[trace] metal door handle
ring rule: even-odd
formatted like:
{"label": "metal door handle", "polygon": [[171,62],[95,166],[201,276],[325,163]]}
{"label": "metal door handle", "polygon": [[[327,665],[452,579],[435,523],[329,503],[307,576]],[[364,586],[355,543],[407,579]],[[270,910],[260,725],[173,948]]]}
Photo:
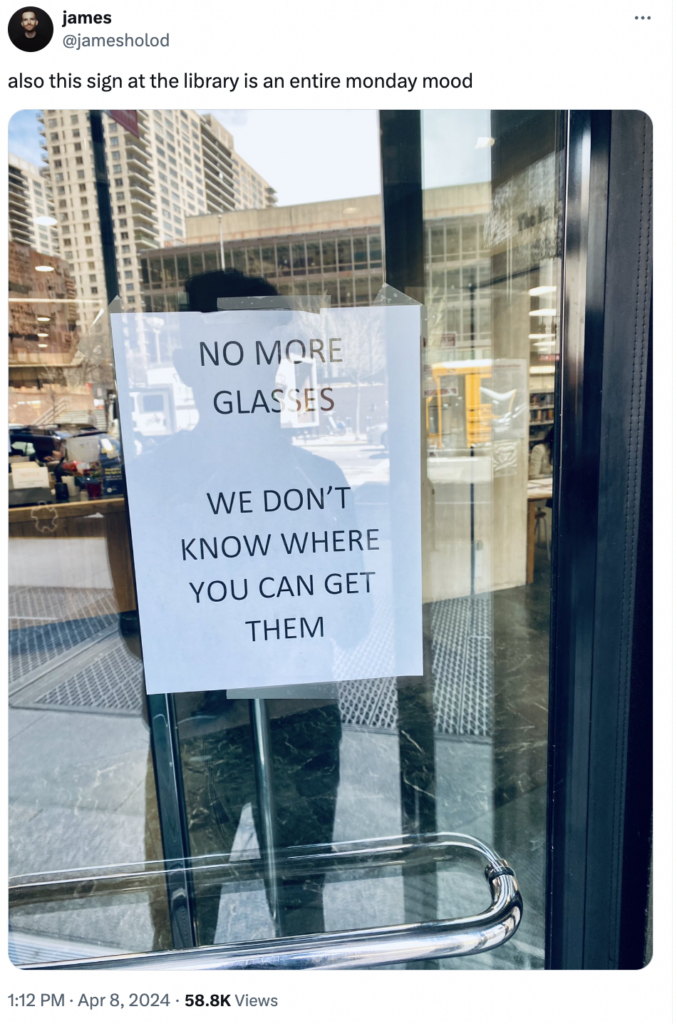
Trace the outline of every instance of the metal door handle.
{"label": "metal door handle", "polygon": [[26,966],[26,970],[149,969],[182,970],[279,969],[345,969],[380,966],[403,962],[470,955],[494,949],[510,939],[520,924],[523,908],[517,880],[510,866],[480,840],[460,834],[447,833],[414,837],[399,837],[321,847],[286,851],[285,861],[289,867],[312,860],[322,872],[357,862],[364,857],[390,865],[406,862],[410,856],[424,852],[435,860],[461,852],[479,855],[485,862],[485,875],[492,896],[489,908],[472,917],[288,937],[266,940],[146,953],[123,954]]}

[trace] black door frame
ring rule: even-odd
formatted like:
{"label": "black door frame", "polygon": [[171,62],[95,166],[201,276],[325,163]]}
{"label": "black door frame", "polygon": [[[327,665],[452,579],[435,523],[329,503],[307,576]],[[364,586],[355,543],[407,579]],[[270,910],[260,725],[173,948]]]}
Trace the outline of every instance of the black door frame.
{"label": "black door frame", "polygon": [[645,961],[650,861],[651,801],[651,378],[651,123],[642,112],[573,111],[568,114],[562,309],[562,350],[557,422],[553,528],[553,599],[552,603],[546,966],[551,969],[617,969],[641,967]]}

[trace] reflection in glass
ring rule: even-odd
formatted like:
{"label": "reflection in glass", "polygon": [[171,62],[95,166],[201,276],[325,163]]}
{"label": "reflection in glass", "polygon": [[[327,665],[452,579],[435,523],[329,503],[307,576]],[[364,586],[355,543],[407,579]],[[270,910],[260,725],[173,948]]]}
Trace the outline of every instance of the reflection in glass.
{"label": "reflection in glass", "polygon": [[218,265],[217,260],[217,256],[215,252],[208,250],[204,252],[204,268],[205,272],[209,272],[217,269]]}
{"label": "reflection in glass", "polygon": [[367,261],[366,237],[353,237],[353,253],[354,265],[357,267],[362,267],[366,265]]}
{"label": "reflection in glass", "polygon": [[351,266],[353,261],[351,243],[350,238],[340,238],[337,242],[338,261],[339,269],[347,268]]}
{"label": "reflection in glass", "polygon": [[258,248],[247,248],[247,268],[249,274],[259,276],[261,273],[261,268],[260,253]]}
{"label": "reflection in glass", "polygon": [[200,252],[191,252],[189,257],[190,265],[190,276],[204,272],[204,267],[203,254]]}
{"label": "reflection in glass", "polygon": [[[561,236],[560,174],[557,115],[434,111],[423,113],[423,225],[428,330],[422,355],[424,614],[425,678],[399,682],[393,675],[341,682],[332,690],[266,699],[282,843],[329,842],[397,834],[413,820],[405,789],[433,808],[439,830],[466,831],[485,839],[514,864],[528,911],[517,937],[502,949],[444,968],[543,967],[544,865],[551,463],[548,437],[554,422]],[[147,723],[117,421],[117,389],[101,284],[73,269],[78,244],[91,246],[100,267],[98,225],[93,213],[80,232],[57,228],[64,248],[52,274],[34,274],[28,243],[10,243],[10,369],[11,465],[38,470],[48,497],[10,509],[10,726],[11,872],[19,875],[115,864],[123,880],[145,862],[162,863],[163,849]],[[156,315],[134,356],[147,366],[147,381],[128,397],[137,425],[133,453],[152,453],[176,433],[196,427],[196,413],[176,374],[161,317],[187,308],[186,283],[190,277],[232,266],[264,277],[280,296],[328,295],[333,308],[373,303],[383,283],[380,196],[354,198],[349,221],[328,228],[318,203],[295,208],[308,219],[297,231],[270,226],[281,211],[235,211],[223,217],[224,245],[220,245],[216,213],[191,218],[191,231],[180,237],[169,220],[150,235],[137,214],[120,214],[118,242],[141,268],[139,288],[129,306]],[[186,808],[185,830],[194,852],[250,864],[265,844],[253,743],[251,698],[217,693],[176,695],[174,709]],[[297,886],[282,877],[288,930],[357,927],[473,912],[485,880],[426,867],[409,874],[401,868],[375,880],[365,870]],[[165,948],[174,944],[164,880],[135,892],[12,907],[17,956],[33,957],[31,942],[64,957],[106,950]],[[390,411],[378,362],[367,344],[352,376],[341,366],[320,367],[321,379],[335,381],[342,397],[324,437],[307,421],[288,426],[297,449],[334,462],[360,492],[361,514],[374,507],[390,465]],[[198,941],[244,941],[275,934],[270,885],[258,861],[257,874],[243,882],[224,873],[200,886],[195,912]],[[119,188],[150,174],[141,158],[153,143],[152,115],[139,111],[141,142],[129,140]],[[89,448],[76,434],[96,425],[112,450]],[[187,459],[177,458],[166,471],[179,496]],[[64,176],[52,170],[55,201],[66,197]],[[224,195],[215,176],[209,202],[222,211]],[[228,227],[245,215],[254,225],[246,235]],[[18,427],[38,427],[45,433],[22,436]],[[67,429],[68,439],[53,434],[53,423]],[[203,121],[188,111],[200,138]]]}
{"label": "reflection in glass", "polygon": [[289,246],[287,245],[278,245],[276,246],[277,256],[277,262],[278,274],[281,276],[289,276],[291,273],[291,262]]}
{"label": "reflection in glass", "polygon": [[[472,966],[507,965],[539,969],[544,963],[547,702],[549,650],[549,540],[552,467],[544,437],[552,422],[558,336],[561,194],[560,151],[550,141],[558,138],[558,114],[546,113],[517,118],[505,113],[437,111],[424,114],[424,210],[445,212],[445,222],[432,224],[427,237],[429,269],[427,294],[429,336],[424,368],[430,509],[425,596],[432,610],[433,683],[438,721],[445,705],[459,715],[448,735],[436,735],[438,828],[477,829],[507,857],[517,872],[529,911],[518,937],[486,960],[478,956]],[[458,685],[458,705],[447,703]],[[465,138],[465,150],[452,141]],[[535,292],[541,284],[552,291]]]}
{"label": "reflection in glass", "polygon": [[271,246],[264,246],[261,251],[262,268],[262,272],[265,277],[274,277],[276,273],[275,256],[275,249]]}
{"label": "reflection in glass", "polygon": [[375,267],[381,266],[382,258],[382,251],[380,235],[370,235],[369,240],[370,266]]}
{"label": "reflection in glass", "polygon": [[321,269],[320,244],[316,242],[306,242],[307,261],[308,273],[320,273]]}
{"label": "reflection in glass", "polygon": [[323,271],[333,270],[336,266],[336,243],[333,241],[326,241],[322,243],[322,257]]}

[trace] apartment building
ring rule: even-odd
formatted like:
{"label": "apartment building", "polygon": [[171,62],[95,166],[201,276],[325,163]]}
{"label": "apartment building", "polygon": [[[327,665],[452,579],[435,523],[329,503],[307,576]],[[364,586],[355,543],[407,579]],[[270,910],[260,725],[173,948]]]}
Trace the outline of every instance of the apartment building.
{"label": "apartment building", "polygon": [[9,166],[9,237],[11,241],[22,243],[46,255],[57,255],[59,251],[59,241],[55,218],[50,175],[33,163],[10,153],[8,162]]}
{"label": "apartment building", "polygon": [[235,204],[234,209],[238,210],[255,209],[263,209],[277,205],[277,195],[275,189],[238,154],[233,153],[233,176]]}
{"label": "apartment building", "polygon": [[[125,308],[140,308],[139,251],[183,244],[186,218],[201,214],[229,212],[239,207],[234,178],[235,162],[242,164],[234,152],[232,135],[211,115],[202,116],[191,110],[158,111],[138,110],[138,136],[120,126],[112,117],[104,115],[104,136],[113,215],[120,297]],[[52,185],[60,251],[71,266],[79,298],[105,298],[106,292],[102,249],[99,236],[95,175],[87,111],[44,110],[40,122],[44,148]],[[271,186],[257,175],[256,188],[250,179],[246,201],[264,195],[275,196]]]}

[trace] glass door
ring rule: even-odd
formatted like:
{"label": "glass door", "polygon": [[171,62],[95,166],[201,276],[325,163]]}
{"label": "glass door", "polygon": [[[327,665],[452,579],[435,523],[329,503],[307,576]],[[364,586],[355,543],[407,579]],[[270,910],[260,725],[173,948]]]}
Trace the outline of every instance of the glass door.
{"label": "glass door", "polygon": [[[553,470],[559,359],[564,194],[562,117],[559,112],[450,111],[376,112],[251,112],[241,121],[193,111],[138,111],[135,124],[120,124],[102,112],[47,110],[17,114],[16,131],[35,131],[35,158],[16,157],[9,204],[31,210],[28,234],[15,227],[10,241],[10,636],[11,956],[20,965],[314,936],[403,924],[449,921],[482,913],[490,897],[481,863],[446,856],[460,833],[509,862],[529,911],[510,941],[470,957],[425,957],[401,966],[434,969],[543,969],[545,962],[548,706]],[[377,522],[395,566],[401,525],[382,509],[384,484],[396,479],[397,446],[416,441],[421,536],[401,539],[421,551],[421,673],[369,672],[384,652],[336,640],[326,676],[308,684],[268,677],[243,687],[211,686],[144,687],[144,617],[153,603],[134,555],[140,511],[126,485],[141,466],[162,466],[163,503],[180,511],[193,453],[217,467],[243,457],[203,430],[193,382],[183,375],[171,326],[198,314],[222,325],[248,298],[294,315],[361,315],[415,304],[420,323],[419,386],[410,392],[406,418],[388,398],[395,393],[371,336],[363,338],[344,365],[323,363],[319,372],[341,398],[320,417],[289,415],[287,461],[324,459],[352,492],[355,535]],[[291,176],[269,141],[282,131],[313,135],[339,154],[329,175],[313,165]],[[124,380],[109,328],[108,298],[114,317],[144,314],[140,346],[129,340]],[[373,614],[388,620],[375,634],[387,650],[398,646],[384,604],[374,601]],[[95,162],[105,163],[110,208],[96,204]]]}

